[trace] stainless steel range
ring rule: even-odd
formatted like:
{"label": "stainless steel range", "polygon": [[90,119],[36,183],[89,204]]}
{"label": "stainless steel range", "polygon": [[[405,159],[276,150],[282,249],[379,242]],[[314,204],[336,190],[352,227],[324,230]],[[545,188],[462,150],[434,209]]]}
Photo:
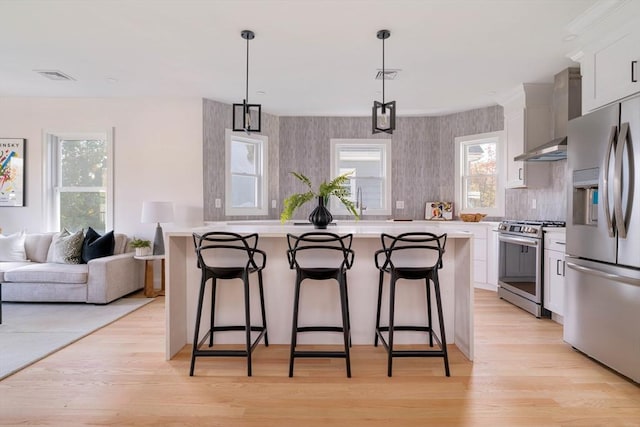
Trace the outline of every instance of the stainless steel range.
{"label": "stainless steel range", "polygon": [[533,314],[537,317],[548,317],[551,313],[543,307],[543,285],[542,281],[543,273],[543,232],[546,227],[565,227],[565,222],[558,221],[522,221],[508,220],[500,223],[498,227],[499,237],[499,272],[498,293],[499,297],[516,305]]}

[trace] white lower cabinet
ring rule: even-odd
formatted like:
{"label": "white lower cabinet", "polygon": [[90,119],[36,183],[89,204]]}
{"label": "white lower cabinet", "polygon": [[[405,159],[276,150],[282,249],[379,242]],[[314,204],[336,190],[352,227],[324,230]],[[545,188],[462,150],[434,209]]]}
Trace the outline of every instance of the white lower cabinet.
{"label": "white lower cabinet", "polygon": [[473,279],[475,287],[497,291],[497,260],[498,256],[497,233],[493,232],[496,227],[497,223],[485,222],[472,223],[457,222],[444,225],[440,228],[449,228],[469,232],[474,235],[473,259]]}
{"label": "white lower cabinet", "polygon": [[565,256],[565,235],[564,231],[545,232],[544,243],[544,264],[543,303],[544,307],[552,312],[556,316],[552,316],[554,320],[561,322],[564,315],[565,273],[566,269]]}

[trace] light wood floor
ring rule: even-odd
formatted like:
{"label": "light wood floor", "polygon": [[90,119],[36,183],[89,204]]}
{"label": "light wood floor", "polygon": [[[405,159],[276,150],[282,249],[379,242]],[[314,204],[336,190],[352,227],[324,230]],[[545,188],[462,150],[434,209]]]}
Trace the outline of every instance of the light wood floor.
{"label": "light wood floor", "polygon": [[353,347],[353,378],[346,379],[343,360],[299,360],[293,380],[287,377],[288,346],[259,347],[254,354],[254,377],[246,377],[244,359],[200,359],[196,366],[196,377],[188,377],[189,349],[185,348],[174,361],[164,361],[164,302],[161,298],[103,329],[0,382],[0,425],[219,426],[601,426],[640,426],[640,387],[576,352],[562,340],[561,326],[549,320],[540,320],[498,299],[493,292],[476,290],[476,361],[469,362],[451,346],[451,378],[445,378],[441,359],[397,359],[394,363],[394,378],[387,378],[384,350],[370,346]]}

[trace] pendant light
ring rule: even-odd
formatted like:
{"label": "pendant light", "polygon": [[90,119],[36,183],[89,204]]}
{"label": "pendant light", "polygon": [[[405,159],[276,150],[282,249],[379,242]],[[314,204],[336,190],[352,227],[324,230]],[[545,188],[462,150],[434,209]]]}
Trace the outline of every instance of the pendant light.
{"label": "pendant light", "polygon": [[372,133],[374,134],[382,132],[392,134],[395,129],[396,111],[396,102],[393,101],[385,103],[385,60],[384,41],[390,37],[390,30],[381,30],[377,32],[377,38],[382,40],[382,102],[374,101],[372,112]]}
{"label": "pendant light", "polygon": [[233,131],[257,132],[261,131],[261,104],[250,104],[248,98],[249,57],[249,41],[255,38],[254,32],[249,30],[243,30],[241,33],[241,37],[247,41],[246,66],[246,75],[245,98],[241,104],[233,104]]}

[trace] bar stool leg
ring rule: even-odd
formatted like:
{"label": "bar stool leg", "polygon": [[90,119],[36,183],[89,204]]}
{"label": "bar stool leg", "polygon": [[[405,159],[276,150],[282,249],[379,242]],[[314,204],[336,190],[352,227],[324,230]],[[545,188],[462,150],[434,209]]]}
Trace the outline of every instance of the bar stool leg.
{"label": "bar stool leg", "polygon": [[347,377],[351,379],[350,352],[350,325],[348,309],[348,303],[346,283],[344,274],[339,278],[340,296],[341,302],[342,320],[345,352],[346,366]]}
{"label": "bar stool leg", "polygon": [[447,377],[450,377],[450,372],[449,365],[447,348],[445,332],[444,322],[442,306],[440,291],[439,281],[438,277],[437,272],[434,272],[433,279],[438,313],[438,317],[440,326],[440,332],[441,336],[440,338],[444,357],[445,371]]}
{"label": "bar stool leg", "polygon": [[297,273],[296,278],[296,282],[294,300],[293,318],[292,325],[291,341],[290,356],[289,373],[289,377],[293,377],[294,364],[295,354],[295,350],[297,343],[298,314],[300,294],[301,283],[302,279],[299,273]]}
{"label": "bar stool leg", "polygon": [[376,324],[376,328],[374,332],[374,346],[377,347],[379,338],[378,333],[380,326],[381,308],[381,304],[383,288],[384,272],[380,270],[379,277],[379,281],[378,294],[377,305]]}
{"label": "bar stool leg", "polygon": [[248,376],[252,376],[251,353],[251,329],[250,306],[250,295],[249,278],[247,273],[245,273],[242,278],[244,285],[244,294],[245,316],[245,331],[246,341],[247,363],[247,370]]}
{"label": "bar stool leg", "polygon": [[347,325],[349,332],[349,347],[352,347],[351,331],[350,320],[349,304],[348,291],[348,285],[346,271],[343,275],[343,278],[345,290],[345,296],[347,315]]}
{"label": "bar stool leg", "polygon": [[388,349],[388,377],[392,377],[393,346],[394,332],[394,313],[395,299],[396,283],[396,279],[393,274],[390,281],[390,293],[389,298],[390,302],[389,315]]}
{"label": "bar stool leg", "polygon": [[193,376],[194,372],[196,355],[199,339],[199,333],[202,311],[203,302],[206,284],[206,279],[203,272],[203,276],[201,282],[198,301],[197,314],[194,336],[190,369],[190,376]]}
{"label": "bar stool leg", "polygon": [[258,271],[259,288],[260,300],[261,310],[263,325],[265,332],[264,336],[265,346],[269,346],[268,337],[267,326],[265,306],[264,299],[264,293],[263,286],[262,271]]}
{"label": "bar stool leg", "polygon": [[215,277],[212,280],[211,306],[210,319],[210,330],[209,343],[209,347],[213,346],[214,329],[215,307],[217,288],[217,281]]}
{"label": "bar stool leg", "polygon": [[430,283],[429,278],[426,278],[425,281],[426,288],[427,314],[429,333],[429,343],[430,347],[433,347],[433,334],[432,313],[431,300]]}

